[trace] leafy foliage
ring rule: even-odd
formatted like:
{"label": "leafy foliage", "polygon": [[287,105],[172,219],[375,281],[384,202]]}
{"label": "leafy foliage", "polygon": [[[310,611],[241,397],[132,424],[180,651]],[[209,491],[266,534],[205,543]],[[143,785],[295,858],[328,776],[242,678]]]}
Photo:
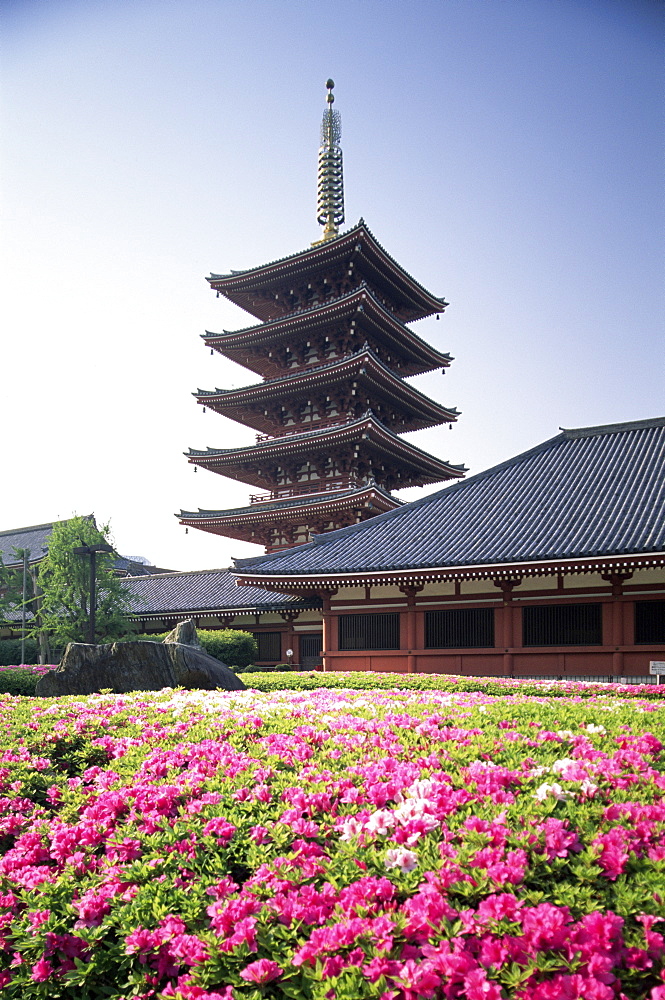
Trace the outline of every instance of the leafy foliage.
{"label": "leafy foliage", "polygon": [[[5,565],[0,557],[0,621],[5,620],[9,610],[13,612],[14,624],[16,611],[20,614],[23,603],[23,569],[24,549],[13,549],[14,562],[10,565]],[[26,575],[26,606],[28,611],[32,613],[34,600],[34,578],[29,569]]]}
{"label": "leafy foliage", "polygon": [[[40,567],[39,584],[43,592],[41,607],[41,630],[50,635],[60,645],[72,641],[87,641],[90,612],[90,559],[73,552],[76,547],[108,542],[110,531],[108,524],[98,529],[91,519],[79,516],[54,524],[49,540],[48,552]],[[113,573],[113,553],[97,552],[96,558],[96,636],[103,641],[118,638],[132,629],[125,616],[130,609],[131,593]]]}
{"label": "leafy foliage", "polygon": [[253,635],[248,632],[228,628],[217,630],[197,630],[198,639],[207,653],[228,665],[240,668],[246,667],[256,659],[257,653],[257,645]]}

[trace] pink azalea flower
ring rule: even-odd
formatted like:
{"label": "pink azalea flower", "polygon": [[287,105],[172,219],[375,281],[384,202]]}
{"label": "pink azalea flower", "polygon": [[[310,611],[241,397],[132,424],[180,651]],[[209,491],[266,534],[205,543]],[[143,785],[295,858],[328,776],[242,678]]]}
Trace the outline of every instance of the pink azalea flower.
{"label": "pink azalea flower", "polygon": [[239,974],[244,979],[258,984],[267,983],[280,977],[284,973],[278,964],[273,961],[266,959],[260,959],[243,968]]}

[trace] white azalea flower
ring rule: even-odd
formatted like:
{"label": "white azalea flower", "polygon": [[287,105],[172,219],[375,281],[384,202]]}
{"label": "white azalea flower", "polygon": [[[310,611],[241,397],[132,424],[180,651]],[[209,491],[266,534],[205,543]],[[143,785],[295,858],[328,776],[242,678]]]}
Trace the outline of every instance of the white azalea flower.
{"label": "white azalea flower", "polygon": [[559,801],[564,801],[570,798],[570,793],[564,791],[561,785],[557,783],[544,783],[539,786],[534,795],[539,801],[543,801],[550,795],[554,796]]}
{"label": "white azalea flower", "polygon": [[573,767],[577,766],[578,762],[569,758],[564,758],[554,762],[551,766],[551,770],[557,774],[561,774]]}
{"label": "white azalea flower", "polygon": [[362,823],[354,817],[347,817],[342,824],[342,832],[340,835],[340,841],[349,841],[354,837],[359,835],[363,829]]}
{"label": "white azalea flower", "polygon": [[368,819],[365,825],[365,829],[374,834],[385,835],[394,827],[396,822],[394,814],[389,810],[378,810]]}
{"label": "white azalea flower", "polygon": [[389,869],[398,867],[404,874],[414,870],[417,866],[418,862],[418,857],[416,853],[400,847],[388,851],[385,856],[385,866]]}

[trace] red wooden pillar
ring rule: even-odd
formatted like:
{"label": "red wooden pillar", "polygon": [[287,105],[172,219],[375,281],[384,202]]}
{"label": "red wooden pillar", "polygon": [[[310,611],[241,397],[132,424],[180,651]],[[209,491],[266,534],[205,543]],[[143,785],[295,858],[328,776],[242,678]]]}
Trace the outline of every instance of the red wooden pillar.
{"label": "red wooden pillar", "polygon": [[291,649],[293,653],[290,662],[298,664],[300,661],[300,654],[298,637],[294,630],[293,623],[300,615],[299,611],[290,610],[281,613],[281,617],[287,623],[288,627],[287,631],[282,636],[282,646],[281,653],[282,657],[286,662],[287,656],[287,650]]}
{"label": "red wooden pillar", "polygon": [[609,637],[610,643],[614,648],[612,656],[612,673],[615,678],[623,676],[624,670],[624,654],[621,647],[625,645],[624,612],[624,603],[621,599],[623,595],[623,584],[631,577],[633,573],[603,575],[603,579],[610,583],[612,591],[612,602],[608,605],[604,605],[604,612],[610,616],[609,631]]}
{"label": "red wooden pillar", "polygon": [[514,610],[512,590],[521,583],[521,579],[514,580],[494,580],[494,585],[501,590],[503,599],[502,604],[497,610],[500,644],[503,649],[503,676],[514,676],[514,662],[513,649],[515,645],[514,624]]}
{"label": "red wooden pillar", "polygon": [[338,651],[338,634],[335,626],[336,622],[331,610],[331,598],[337,593],[337,589],[332,589],[322,590],[320,594],[322,601],[322,627],[323,631],[322,642],[322,667],[323,671],[327,671],[329,664],[328,654]]}
{"label": "red wooden pillar", "polygon": [[416,650],[418,642],[417,629],[416,595],[423,589],[423,585],[409,585],[400,587],[401,592],[405,594],[407,601],[406,626],[407,673],[415,673],[416,657]]}

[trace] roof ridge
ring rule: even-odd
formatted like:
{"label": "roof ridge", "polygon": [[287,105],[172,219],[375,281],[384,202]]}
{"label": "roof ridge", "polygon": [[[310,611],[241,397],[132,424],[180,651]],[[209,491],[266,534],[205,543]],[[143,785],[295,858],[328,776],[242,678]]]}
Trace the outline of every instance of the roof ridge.
{"label": "roof ridge", "polygon": [[189,576],[198,574],[213,573],[225,574],[231,572],[231,567],[222,568],[204,569],[185,571],[169,571],[161,573],[151,574],[143,574],[135,576],[128,576],[124,580],[152,580],[163,577]]}
{"label": "roof ridge", "polygon": [[16,534],[38,530],[50,527],[59,522],[52,521],[54,522],[45,522],[44,524],[28,526],[0,531],[0,537],[3,536]]}
{"label": "roof ridge", "polygon": [[[219,274],[212,272],[207,280],[218,280],[226,278],[239,277],[274,265],[283,263],[307,253],[312,253],[312,246],[272,260],[260,265],[238,270],[231,269],[228,273],[223,273]],[[362,227],[367,228],[362,219],[356,225],[325,242],[327,247],[335,242],[348,236],[349,234]]]}
{"label": "roof ridge", "polygon": [[665,416],[634,421],[630,421],[579,428],[559,428],[567,438],[578,438],[582,437],[613,433],[620,433],[626,431],[665,426]]}
{"label": "roof ridge", "polygon": [[[7,529],[0,531],[0,536],[3,536],[25,532],[34,531],[46,528],[51,527],[55,524],[65,523],[77,516],[78,515],[73,515],[70,517],[57,519],[41,524],[27,526],[11,529]],[[88,515],[80,515],[84,518],[89,519],[95,517],[92,513]]]}

